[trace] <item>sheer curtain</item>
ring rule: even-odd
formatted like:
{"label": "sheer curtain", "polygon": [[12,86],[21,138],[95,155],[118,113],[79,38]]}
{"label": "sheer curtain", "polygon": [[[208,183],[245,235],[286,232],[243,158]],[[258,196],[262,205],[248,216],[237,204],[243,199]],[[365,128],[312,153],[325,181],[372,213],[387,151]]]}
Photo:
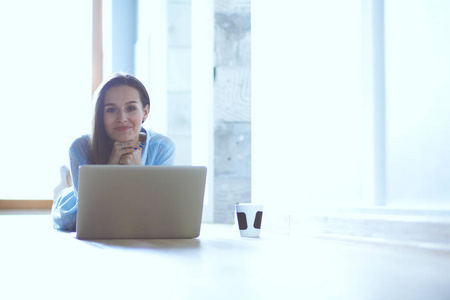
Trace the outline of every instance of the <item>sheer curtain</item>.
{"label": "sheer curtain", "polygon": [[2,116],[0,120],[2,131],[0,153],[1,160],[0,177],[0,199],[53,199],[53,188],[60,182],[59,168],[68,162],[68,149],[72,141],[81,134],[87,133],[90,127],[91,93],[91,71],[92,5],[91,1],[22,0],[14,1],[0,2],[0,24],[2,40],[0,51],[0,64],[2,68],[0,75]]}

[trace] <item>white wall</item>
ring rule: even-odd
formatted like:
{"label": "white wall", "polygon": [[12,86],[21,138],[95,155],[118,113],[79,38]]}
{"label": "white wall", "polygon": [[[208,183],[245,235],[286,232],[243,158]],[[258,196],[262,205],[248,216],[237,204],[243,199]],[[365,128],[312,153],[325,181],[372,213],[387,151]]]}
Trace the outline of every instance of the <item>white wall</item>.
{"label": "white wall", "polygon": [[296,1],[283,0],[277,1],[252,1],[252,202],[264,203],[267,209],[294,212],[306,205],[356,203],[361,200],[361,151],[362,147],[361,114],[361,6],[358,0],[335,1],[331,0],[309,1]]}

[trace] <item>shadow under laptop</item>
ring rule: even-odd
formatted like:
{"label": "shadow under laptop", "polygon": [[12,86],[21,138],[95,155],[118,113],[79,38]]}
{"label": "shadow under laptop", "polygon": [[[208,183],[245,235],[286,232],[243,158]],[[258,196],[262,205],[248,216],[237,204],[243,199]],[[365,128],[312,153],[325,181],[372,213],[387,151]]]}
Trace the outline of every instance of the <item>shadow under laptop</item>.
{"label": "shadow under laptop", "polygon": [[202,242],[198,239],[106,239],[104,240],[80,240],[80,242],[84,243],[90,246],[102,249],[113,249],[124,250],[131,249],[146,250],[144,249],[153,250],[182,250],[195,249],[200,248]]}

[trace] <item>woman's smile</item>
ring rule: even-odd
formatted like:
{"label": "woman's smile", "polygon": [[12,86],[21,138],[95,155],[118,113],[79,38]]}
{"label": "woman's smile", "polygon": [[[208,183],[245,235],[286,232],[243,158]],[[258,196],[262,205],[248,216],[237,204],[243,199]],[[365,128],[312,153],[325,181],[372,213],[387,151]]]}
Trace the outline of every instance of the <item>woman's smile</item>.
{"label": "woman's smile", "polygon": [[125,131],[126,131],[132,128],[131,126],[120,126],[113,128],[117,131],[122,131],[120,132]]}

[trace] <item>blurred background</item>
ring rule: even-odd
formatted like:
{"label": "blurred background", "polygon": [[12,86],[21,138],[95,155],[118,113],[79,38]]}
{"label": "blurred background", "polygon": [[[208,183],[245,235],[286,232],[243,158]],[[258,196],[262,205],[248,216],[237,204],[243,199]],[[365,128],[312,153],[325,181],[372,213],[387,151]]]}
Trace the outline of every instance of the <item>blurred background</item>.
{"label": "blurred background", "polygon": [[100,81],[118,70],[138,76],[148,88],[152,103],[150,118],[143,126],[169,135],[176,141],[178,150],[176,163],[180,165],[206,165],[209,169],[204,221],[234,223],[234,203],[255,201],[284,214],[295,214],[307,206],[336,207],[385,207],[448,210],[450,194],[449,128],[450,96],[450,2],[443,0],[397,0],[385,1],[365,0],[271,1],[229,0],[96,0],[92,1],[22,0],[0,3],[0,46],[2,127],[0,154],[0,200],[52,199],[54,187],[60,182],[59,167],[68,164],[68,149],[73,140],[91,131],[91,94]]}

